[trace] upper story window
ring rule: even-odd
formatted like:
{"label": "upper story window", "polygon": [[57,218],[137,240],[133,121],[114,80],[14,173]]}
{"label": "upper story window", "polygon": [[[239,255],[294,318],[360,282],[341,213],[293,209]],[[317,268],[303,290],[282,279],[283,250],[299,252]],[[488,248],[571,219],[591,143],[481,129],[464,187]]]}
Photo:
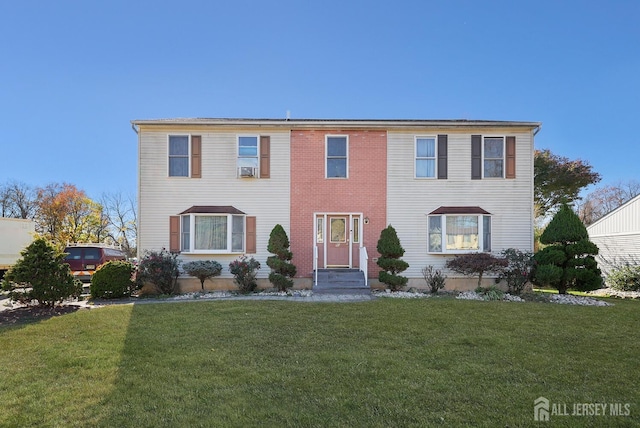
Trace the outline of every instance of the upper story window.
{"label": "upper story window", "polygon": [[179,136],[169,135],[168,162],[168,173],[169,177],[189,177],[189,161],[190,157],[189,148],[189,135],[181,135]]}
{"label": "upper story window", "polygon": [[471,180],[479,180],[485,178],[495,178],[516,179],[516,136],[493,136],[471,135]]}
{"label": "upper story window", "polygon": [[238,157],[237,161],[238,171],[238,175],[242,177],[253,177],[257,176],[257,171],[259,163],[259,140],[258,136],[238,136]]}
{"label": "upper story window", "polygon": [[484,178],[504,178],[504,137],[484,137],[483,146],[483,174]]}
{"label": "upper story window", "polygon": [[491,216],[485,211],[478,207],[441,207],[428,216],[428,251],[432,253],[465,253],[482,251],[491,252]]}
{"label": "upper story window", "polygon": [[416,137],[415,142],[415,178],[436,178],[436,166],[437,162],[436,151],[436,137]]}
{"label": "upper story window", "polygon": [[347,136],[326,136],[326,178],[348,178],[348,141]]}

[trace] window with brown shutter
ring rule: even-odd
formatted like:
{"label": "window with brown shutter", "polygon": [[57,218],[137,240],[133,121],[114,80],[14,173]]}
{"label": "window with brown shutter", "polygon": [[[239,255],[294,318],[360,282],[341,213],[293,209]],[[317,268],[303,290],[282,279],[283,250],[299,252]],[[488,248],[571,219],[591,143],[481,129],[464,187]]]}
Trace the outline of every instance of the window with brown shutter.
{"label": "window with brown shutter", "polygon": [[472,166],[471,175],[471,179],[482,179],[482,135],[471,135],[471,168]]}
{"label": "window with brown shutter", "polygon": [[170,216],[170,227],[169,248],[170,252],[174,253],[175,252],[180,252],[180,216]]}
{"label": "window with brown shutter", "polygon": [[506,173],[505,177],[508,179],[516,179],[516,136],[506,136]]}
{"label": "window with brown shutter", "polygon": [[270,178],[270,136],[260,136],[260,173],[259,171],[260,178]]}
{"label": "window with brown shutter", "polygon": [[437,144],[438,144],[437,153],[438,160],[437,167],[437,179],[447,179],[447,159],[448,139],[448,135],[438,135]]}
{"label": "window with brown shutter", "polygon": [[201,178],[201,136],[191,136],[191,178]]}
{"label": "window with brown shutter", "polygon": [[256,224],[256,217],[252,216],[246,216],[246,253],[253,254],[257,253]]}

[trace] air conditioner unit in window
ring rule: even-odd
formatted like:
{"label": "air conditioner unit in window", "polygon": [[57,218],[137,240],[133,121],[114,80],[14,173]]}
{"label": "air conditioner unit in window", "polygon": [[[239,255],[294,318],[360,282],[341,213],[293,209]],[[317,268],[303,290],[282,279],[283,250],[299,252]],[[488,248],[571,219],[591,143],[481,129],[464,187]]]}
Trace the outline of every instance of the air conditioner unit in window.
{"label": "air conditioner unit in window", "polygon": [[239,176],[242,177],[254,177],[256,174],[256,168],[254,167],[239,167]]}

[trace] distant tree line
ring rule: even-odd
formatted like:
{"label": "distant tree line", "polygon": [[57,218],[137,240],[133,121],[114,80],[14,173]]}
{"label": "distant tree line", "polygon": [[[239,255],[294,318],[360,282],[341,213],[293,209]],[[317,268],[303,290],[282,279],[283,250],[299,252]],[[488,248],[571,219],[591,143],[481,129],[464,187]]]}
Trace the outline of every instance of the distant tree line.
{"label": "distant tree line", "polygon": [[35,222],[37,235],[52,242],[57,248],[62,248],[68,243],[106,243],[121,246],[131,257],[136,253],[137,227],[137,214],[135,197],[125,196],[120,192],[104,193],[98,201],[88,197],[84,191],[69,183],[51,183],[41,187],[34,187],[18,181],[9,181],[0,185],[0,217],[31,219]]}

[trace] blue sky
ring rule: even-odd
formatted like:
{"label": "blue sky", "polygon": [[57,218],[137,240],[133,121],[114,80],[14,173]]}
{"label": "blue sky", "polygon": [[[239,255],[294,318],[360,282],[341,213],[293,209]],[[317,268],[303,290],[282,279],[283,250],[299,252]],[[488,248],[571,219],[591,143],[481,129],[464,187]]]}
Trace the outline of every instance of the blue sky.
{"label": "blue sky", "polygon": [[381,119],[470,119],[539,121],[544,124],[536,139],[536,148],[548,148],[559,155],[587,160],[603,177],[602,185],[639,178],[640,140],[637,127],[640,119],[640,4],[637,0],[599,1],[375,1],[190,1],[177,2],[116,0],[106,2],[9,0],[0,2],[0,184],[14,179],[38,187],[53,182],[71,182],[97,200],[103,192],[135,193],[137,176],[137,137],[129,125],[132,119],[191,117],[284,118],[289,110],[292,118]]}

